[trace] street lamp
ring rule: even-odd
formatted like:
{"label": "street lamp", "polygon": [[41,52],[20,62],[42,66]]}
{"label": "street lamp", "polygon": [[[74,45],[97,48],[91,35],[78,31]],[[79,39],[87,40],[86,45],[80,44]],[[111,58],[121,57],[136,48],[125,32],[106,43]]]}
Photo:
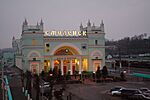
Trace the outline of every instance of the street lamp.
{"label": "street lamp", "polygon": [[121,47],[118,47],[119,53],[119,64],[120,70],[122,68],[121,59],[120,48]]}
{"label": "street lamp", "polygon": [[94,83],[95,81],[95,76],[96,78],[95,71],[93,71],[93,76],[92,74],[93,78]]}
{"label": "street lamp", "polygon": [[129,60],[128,63],[128,73],[130,73],[130,65],[131,65]]}

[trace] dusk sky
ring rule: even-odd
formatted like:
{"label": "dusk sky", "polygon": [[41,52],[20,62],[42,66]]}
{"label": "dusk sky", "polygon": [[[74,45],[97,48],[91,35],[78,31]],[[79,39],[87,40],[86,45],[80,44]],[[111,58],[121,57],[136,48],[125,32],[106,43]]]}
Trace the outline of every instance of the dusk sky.
{"label": "dusk sky", "polygon": [[27,19],[28,23],[32,25],[37,24],[37,20],[39,23],[42,17],[44,24],[44,29],[45,31],[56,30],[79,30],[79,26],[81,22],[85,27],[89,18],[91,22],[91,23],[99,26],[102,20],[104,21],[105,27],[106,39],[112,39],[117,40],[127,36],[132,37],[130,36],[138,35],[144,33],[150,34],[150,0],[0,0],[0,48],[6,48],[11,47],[12,39],[14,35],[16,39],[21,37],[22,24],[25,18]]}

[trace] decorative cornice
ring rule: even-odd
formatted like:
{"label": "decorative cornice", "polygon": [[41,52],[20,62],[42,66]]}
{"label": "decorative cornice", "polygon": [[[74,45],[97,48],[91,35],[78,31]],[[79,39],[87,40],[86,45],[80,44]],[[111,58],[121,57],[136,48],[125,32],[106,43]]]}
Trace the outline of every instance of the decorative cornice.
{"label": "decorative cornice", "polygon": [[41,49],[42,48],[43,50],[44,46],[42,45],[37,45],[39,46],[33,45],[24,45],[23,44],[22,49],[27,48],[31,48],[29,49],[34,48],[34,49],[37,48]]}
{"label": "decorative cornice", "polygon": [[67,41],[65,40],[70,41],[87,41],[89,39],[87,38],[53,38],[45,37],[44,40],[49,41],[65,41],[63,40]]}
{"label": "decorative cornice", "polygon": [[44,58],[49,58],[58,59],[56,58],[61,59],[66,59],[64,58],[69,59],[69,58],[71,59],[75,59],[78,58],[76,59],[88,57],[88,55],[59,55],[61,56],[57,55],[59,56],[53,55],[44,55]]}
{"label": "decorative cornice", "polygon": [[98,45],[88,45],[88,47],[94,47],[98,48],[98,47],[102,48],[106,48],[106,46]]}

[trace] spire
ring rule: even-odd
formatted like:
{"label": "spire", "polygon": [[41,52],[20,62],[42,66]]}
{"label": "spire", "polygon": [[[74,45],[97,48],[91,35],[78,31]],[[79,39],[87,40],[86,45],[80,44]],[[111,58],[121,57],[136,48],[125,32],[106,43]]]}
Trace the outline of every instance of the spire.
{"label": "spire", "polygon": [[25,20],[23,24],[26,25],[28,25],[28,23],[25,17]]}
{"label": "spire", "polygon": [[37,21],[37,26],[39,26],[38,22]]}
{"label": "spire", "polygon": [[90,20],[88,20],[87,26],[91,26]]}
{"label": "spire", "polygon": [[104,25],[103,20],[101,20],[101,25]]}
{"label": "spire", "polygon": [[44,24],[41,18],[40,26],[41,25],[43,25]]}
{"label": "spire", "polygon": [[103,33],[104,31],[104,24],[102,19],[101,21],[100,28]]}
{"label": "spire", "polygon": [[82,21],[80,25],[80,30],[83,29]]}
{"label": "spire", "polygon": [[81,21],[80,27],[84,27],[83,26]]}
{"label": "spire", "polygon": [[95,27],[95,24],[93,22],[93,27]]}
{"label": "spire", "polygon": [[13,40],[15,40],[15,37],[13,35]]}

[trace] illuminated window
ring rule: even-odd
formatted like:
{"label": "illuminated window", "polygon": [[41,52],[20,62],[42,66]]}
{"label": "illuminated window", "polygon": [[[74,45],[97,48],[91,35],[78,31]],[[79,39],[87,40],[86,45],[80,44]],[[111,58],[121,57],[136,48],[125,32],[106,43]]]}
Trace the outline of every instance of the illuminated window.
{"label": "illuminated window", "polygon": [[32,45],[37,45],[37,40],[36,39],[32,39]]}
{"label": "illuminated window", "polygon": [[84,58],[82,62],[83,66],[83,71],[87,71],[88,69],[88,59],[85,58],[85,60]]}
{"label": "illuminated window", "polygon": [[50,67],[50,60],[44,60],[44,71],[47,72],[49,71]]}

